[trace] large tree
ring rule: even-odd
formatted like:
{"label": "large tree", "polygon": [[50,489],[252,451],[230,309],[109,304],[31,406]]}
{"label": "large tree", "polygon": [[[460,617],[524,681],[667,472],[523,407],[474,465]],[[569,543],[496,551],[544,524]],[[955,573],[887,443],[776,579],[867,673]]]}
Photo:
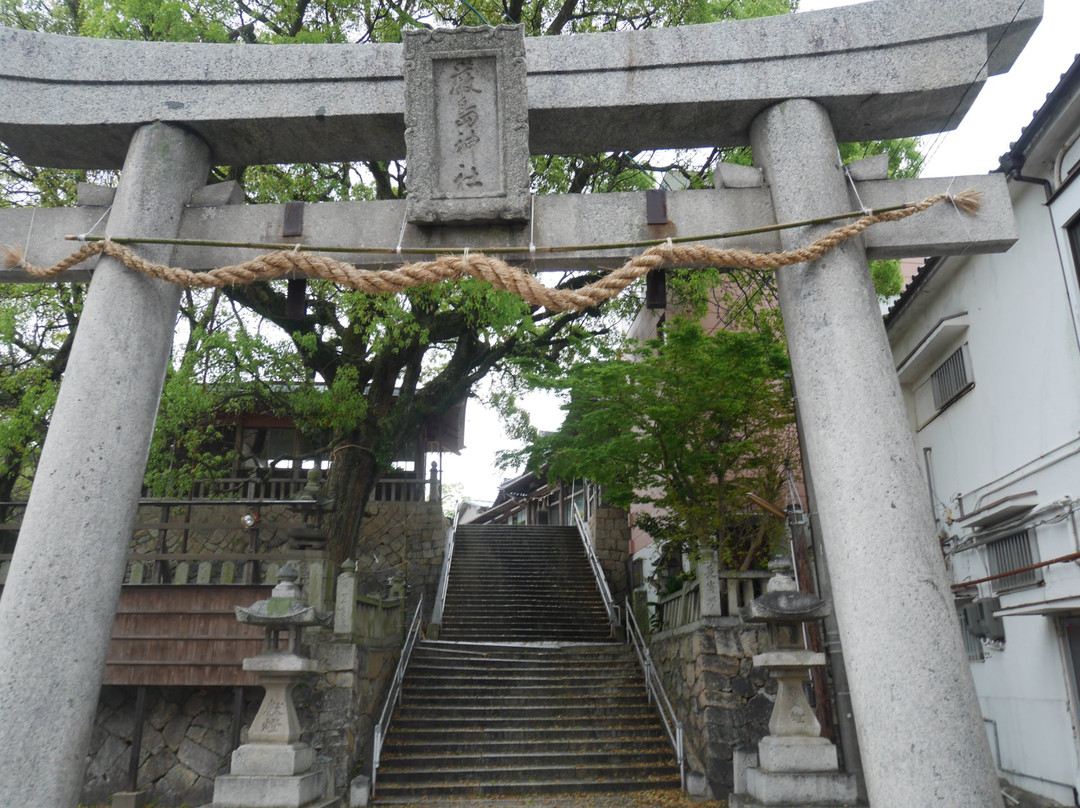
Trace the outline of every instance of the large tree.
{"label": "large tree", "polygon": [[[361,526],[363,507],[376,480],[425,423],[468,396],[478,380],[496,371],[511,389],[529,374],[570,363],[610,329],[611,315],[599,310],[554,315],[473,280],[455,285],[394,295],[365,296],[321,282],[309,283],[307,312],[297,320],[287,316],[285,282],[186,293],[174,364],[167,383],[147,480],[161,493],[178,490],[195,478],[224,470],[232,460],[214,441],[212,413],[258,402],[292,418],[334,460],[328,484],[339,505],[330,526],[335,557],[349,555]],[[459,4],[436,0],[317,0],[0,0],[0,24],[63,34],[118,38],[267,44],[297,42],[363,43],[400,41],[402,27],[521,22],[529,35],[552,35],[714,21],[794,11],[796,0],[667,0],[660,5],[636,2],[485,0]],[[29,477],[81,302],[79,290],[54,292],[9,287],[0,306],[0,335],[9,347],[8,360],[35,381],[35,397],[19,397],[0,387],[0,465],[0,499],[12,493],[19,475]],[[278,166],[223,166],[215,169],[210,181],[239,180],[249,203],[397,198],[407,193],[407,166],[399,161]],[[678,167],[698,186],[710,185],[712,166],[730,152],[534,156],[533,187],[540,193],[606,192],[650,187],[660,172]],[[115,181],[111,175],[53,171],[24,166],[0,145],[0,204],[71,204],[76,180]],[[564,286],[584,283],[582,275],[568,274],[557,281]]]}
{"label": "large tree", "polygon": [[695,556],[705,550],[715,550],[727,568],[747,569],[765,557],[780,524],[774,519],[762,519],[746,497],[750,492],[771,501],[781,498],[787,471],[797,460],[786,353],[769,275],[738,270],[721,276],[716,272],[674,275],[669,284],[675,307],[654,338],[641,342],[630,340],[599,352],[593,361],[572,366],[563,375],[538,382],[564,394],[565,421],[557,433],[533,433],[526,449],[503,455],[510,462],[525,460],[532,469],[563,479],[586,478],[604,485],[606,501],[623,508],[635,507],[635,522],[667,549]]}

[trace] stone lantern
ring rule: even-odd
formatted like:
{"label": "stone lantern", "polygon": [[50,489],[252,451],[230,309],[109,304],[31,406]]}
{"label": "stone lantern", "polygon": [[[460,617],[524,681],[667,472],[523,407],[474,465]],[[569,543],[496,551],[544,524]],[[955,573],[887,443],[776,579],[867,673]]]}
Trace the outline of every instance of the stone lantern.
{"label": "stone lantern", "polygon": [[[801,624],[828,616],[831,610],[829,603],[811,594],[800,592],[791,574],[791,563],[786,557],[777,557],[768,565],[774,574],[767,584],[766,593],[743,607],[742,616],[746,622],[764,623],[768,628],[771,650],[753,657],[753,665],[767,668],[778,683],[777,696],[769,723],[769,734],[759,742],[757,754],[736,761],[736,793],[729,797],[729,808],[755,808],[759,806],[803,806],[817,808],[836,808],[855,805],[857,801],[855,776],[839,772],[836,747],[827,739],[820,736],[821,726],[807,700],[803,685],[807,681],[810,667],[825,664],[825,654],[805,649]],[[745,763],[745,777],[740,777],[738,769]]]}
{"label": "stone lantern", "polygon": [[334,500],[325,496],[322,484],[322,474],[317,466],[308,471],[306,484],[294,497],[289,509],[302,515],[305,525],[288,529],[289,546],[298,549],[322,549],[327,542],[328,534],[320,525],[322,515],[333,510]]}
{"label": "stone lantern", "polygon": [[340,800],[331,796],[332,786],[328,771],[316,766],[314,749],[300,741],[300,725],[291,693],[304,675],[317,670],[317,662],[302,655],[301,638],[303,627],[327,624],[329,616],[317,613],[315,608],[299,599],[298,572],[288,564],[279,571],[278,582],[269,599],[259,601],[249,607],[235,607],[238,622],[262,626],[266,629],[263,653],[243,661],[244,670],[256,672],[265,691],[264,698],[248,734],[248,742],[232,752],[230,774],[219,776],[215,782],[213,808],[333,808],[340,805]]}

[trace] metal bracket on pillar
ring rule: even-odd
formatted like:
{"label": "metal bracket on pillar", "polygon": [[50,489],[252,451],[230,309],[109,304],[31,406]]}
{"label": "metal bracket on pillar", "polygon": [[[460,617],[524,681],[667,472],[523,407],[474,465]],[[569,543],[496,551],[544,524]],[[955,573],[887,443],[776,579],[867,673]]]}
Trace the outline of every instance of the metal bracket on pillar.
{"label": "metal bracket on pillar", "polygon": [[653,310],[661,310],[666,309],[667,305],[666,284],[666,270],[653,270],[646,275],[646,287],[645,304],[646,308]]}
{"label": "metal bracket on pillar", "polygon": [[[306,279],[289,279],[287,287],[286,318],[297,320],[302,319],[306,313]],[[285,203],[282,231],[282,238],[299,237],[303,235],[304,202],[293,201]]]}
{"label": "metal bracket on pillar", "polygon": [[666,202],[666,192],[664,189],[646,190],[646,213],[648,225],[666,225],[668,221]]}
{"label": "metal bracket on pillar", "polygon": [[[645,305],[648,309],[655,310],[665,309],[667,305],[666,284],[666,273],[661,270],[650,272],[646,277],[646,294]],[[666,202],[666,190],[662,189],[646,190],[646,214],[647,224],[651,226],[668,225],[668,218]]]}

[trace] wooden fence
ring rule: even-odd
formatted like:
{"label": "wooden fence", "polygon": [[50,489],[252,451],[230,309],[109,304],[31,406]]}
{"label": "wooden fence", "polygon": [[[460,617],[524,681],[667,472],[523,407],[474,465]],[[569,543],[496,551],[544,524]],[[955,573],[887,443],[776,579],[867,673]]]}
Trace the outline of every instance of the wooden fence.
{"label": "wooden fence", "polygon": [[[693,623],[701,618],[700,582],[695,580],[686,583],[680,591],[659,598],[656,603],[656,611],[653,620],[654,630],[665,631]],[[764,593],[764,586],[773,573],[766,571],[724,571],[719,573],[721,593],[721,614],[714,616],[739,617],[741,608]]]}

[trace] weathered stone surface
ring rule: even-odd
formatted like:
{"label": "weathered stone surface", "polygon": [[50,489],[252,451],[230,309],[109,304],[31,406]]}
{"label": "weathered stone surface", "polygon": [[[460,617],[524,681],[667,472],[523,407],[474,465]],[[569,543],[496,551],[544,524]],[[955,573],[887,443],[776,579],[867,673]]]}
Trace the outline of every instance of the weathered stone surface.
{"label": "weathered stone surface", "polygon": [[147,720],[150,726],[159,731],[163,730],[166,726],[179,710],[179,706],[174,701],[162,699],[155,701],[148,711]]}
{"label": "weathered stone surface", "polygon": [[165,727],[162,733],[165,740],[171,748],[178,749],[184,738],[192,720],[192,716],[185,714],[181,714],[174,717]]}
{"label": "weathered stone surface", "polygon": [[177,755],[179,761],[196,774],[213,778],[222,771],[225,761],[220,754],[212,751],[189,739],[185,739],[180,745]]}
{"label": "weathered stone surface", "polygon": [[[13,805],[73,805],[82,787],[83,763],[91,733],[148,450],[172,341],[181,290],[173,285],[136,275],[111,259],[100,263],[89,290],[24,517],[0,607],[0,768],[5,774],[0,801]],[[138,235],[168,237],[177,235],[185,202],[194,188],[206,183],[210,152],[198,138],[169,126],[153,124],[140,128],[129,148],[110,226]],[[170,262],[171,248],[158,245],[142,252],[148,260]],[[88,405],[108,401],[88,419]],[[78,575],[73,574],[72,559],[78,559]]]}
{"label": "weathered stone surface", "polygon": [[299,808],[321,796],[322,778],[318,772],[309,772],[304,774],[287,777],[268,778],[261,776],[227,775],[217,778],[214,787],[214,797],[215,805],[230,806],[245,806],[245,808]]}
{"label": "weathered stone surface", "polygon": [[740,672],[740,664],[742,661],[742,657],[726,654],[707,654],[700,657],[700,663],[704,672],[717,674],[728,677],[737,676]]}
{"label": "weathered stone surface", "polygon": [[150,757],[140,768],[140,776],[144,782],[155,783],[177,764],[178,759],[175,753],[169,748],[163,748]]}
{"label": "weathered stone surface", "polygon": [[183,765],[176,765],[162,779],[162,791],[166,799],[184,799],[198,780],[198,775]]}
{"label": "weathered stone surface", "polygon": [[[683,723],[692,764],[705,774],[711,791],[718,799],[726,796],[732,788],[731,756],[733,746],[757,741],[767,733],[767,724],[772,703],[767,693],[771,684],[750,682],[746,677],[752,670],[749,656],[743,649],[757,650],[761,632],[729,618],[712,618],[679,630],[654,635],[650,644],[651,654],[667,685],[669,694]],[[726,653],[716,654],[717,647]],[[759,707],[762,701],[769,709]]]}
{"label": "weathered stone surface", "polygon": [[230,773],[248,775],[293,775],[309,771],[315,760],[314,750],[303,744],[290,745],[250,743],[242,746],[233,752],[231,759]]}
{"label": "weathered stone surface", "polygon": [[[1001,800],[970,668],[947,593],[950,587],[931,515],[926,506],[922,464],[911,439],[910,426],[862,247],[854,240],[811,265],[794,265],[775,273],[798,396],[801,429],[827,550],[835,613],[841,634],[869,800],[873,805],[990,805]],[[755,160],[764,168],[779,220],[798,220],[850,205],[849,186],[836,156],[836,142],[829,112],[811,101],[793,100],[772,108],[753,123],[752,142]],[[800,228],[781,237],[792,245],[820,231]],[[889,570],[888,586],[866,573],[870,569]],[[896,608],[897,593],[903,593],[903,609]],[[869,541],[870,536],[889,536],[889,541]]]}
{"label": "weathered stone surface", "polygon": [[[1039,20],[1040,4],[1029,1],[1017,13],[1014,0],[953,0],[947,6],[922,0],[902,1],[743,21],[570,37],[533,37],[527,44],[530,150],[550,154],[744,144],[755,115],[786,98],[815,98],[828,107],[842,140],[863,140],[922,134],[957,125],[986,76],[1007,70]],[[397,158],[404,156],[404,102],[401,45],[280,45],[272,49],[184,43],[137,43],[62,37],[5,29],[0,35],[6,78],[0,85],[0,107],[6,110],[0,138],[29,164],[95,168],[118,168],[131,133],[146,120],[174,122],[206,139],[222,165]],[[664,114],[642,114],[652,104],[663,104]],[[110,123],[102,124],[100,110],[108,105]]]}
{"label": "weathered stone surface", "polygon": [[[963,218],[963,227],[957,226],[958,213],[950,205],[939,205],[907,220],[868,230],[863,237],[869,258],[891,258],[1006,250],[1017,239],[1004,174],[857,183],[862,204],[879,207],[915,200],[950,189],[976,188],[982,192],[984,205],[977,216]],[[645,221],[644,193],[538,196],[535,203],[535,236],[537,245],[624,242],[657,237]],[[692,236],[752,228],[774,219],[767,188],[687,190],[668,194],[669,224],[662,229],[662,236]],[[406,201],[322,203],[305,211],[305,240],[329,246],[347,247],[358,244],[384,244],[392,250],[405,215]],[[232,241],[238,233],[265,233],[268,240],[280,242],[283,205],[245,205],[187,209],[181,234],[185,238]],[[500,256],[500,248],[514,247],[527,252],[530,241],[529,228],[488,225],[460,229],[407,226],[404,246],[446,250],[469,248]],[[49,265],[71,254],[72,244],[63,235],[88,231],[101,215],[92,208],[61,208],[34,211],[35,245],[29,257],[36,264]],[[607,251],[585,250],[568,253],[538,253],[527,262],[538,269],[593,269],[599,259],[608,264],[640,253],[639,247]],[[254,258],[266,250],[238,250],[234,248],[179,247],[173,263],[197,270]],[[24,243],[30,223],[31,209],[14,209],[0,214],[0,243]],[[771,233],[733,238],[724,244],[765,252],[781,250],[779,235]],[[396,263],[384,254],[342,252],[336,257],[365,269],[389,268]],[[19,269],[0,269],[0,282],[25,282],[29,277]],[[88,280],[96,258],[64,275],[71,280]],[[501,255],[512,263],[522,264],[523,252]],[[849,211],[860,207],[852,192]],[[371,503],[377,507],[402,507],[395,503]],[[147,532],[147,542],[156,540]]]}
{"label": "weathered stone surface", "polygon": [[528,111],[525,91],[524,26],[499,26],[495,27],[403,31],[406,108],[405,112],[407,156],[410,167],[408,217],[411,222],[435,225],[466,222],[525,221],[529,215]]}
{"label": "weathered stone surface", "polygon": [[747,791],[766,805],[853,805],[856,801],[856,783],[853,775],[808,772],[790,773],[767,772],[757,768],[750,768],[746,770]]}
{"label": "weathered stone surface", "polygon": [[778,738],[770,735],[762,739],[758,746],[759,767],[765,771],[808,772],[838,771],[838,760],[836,747],[826,739],[821,737],[805,738],[794,737]]}

